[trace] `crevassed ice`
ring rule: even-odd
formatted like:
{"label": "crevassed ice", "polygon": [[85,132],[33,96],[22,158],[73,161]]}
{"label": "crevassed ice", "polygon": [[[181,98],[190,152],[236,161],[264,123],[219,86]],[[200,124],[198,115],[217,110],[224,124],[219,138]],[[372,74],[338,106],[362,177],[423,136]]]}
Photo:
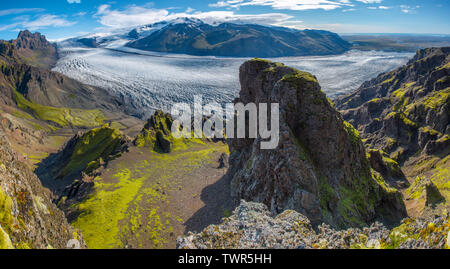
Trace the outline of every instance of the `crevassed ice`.
{"label": "crevassed ice", "polygon": [[[62,56],[53,70],[88,84],[105,88],[115,94],[127,97],[131,105],[137,107],[143,111],[157,109],[169,110],[174,102],[183,102],[192,103],[194,95],[203,95],[205,101],[215,101],[221,103],[228,103],[236,97],[239,91],[239,66],[248,59],[240,58],[203,57],[147,52],[131,49],[84,48],[64,47],[59,46],[59,51]],[[375,77],[380,73],[392,70],[406,63],[414,55],[410,53],[375,52],[351,51],[342,55],[334,56],[302,57],[289,57],[270,59],[311,73],[317,76],[324,91],[331,98],[358,88],[363,82]]]}

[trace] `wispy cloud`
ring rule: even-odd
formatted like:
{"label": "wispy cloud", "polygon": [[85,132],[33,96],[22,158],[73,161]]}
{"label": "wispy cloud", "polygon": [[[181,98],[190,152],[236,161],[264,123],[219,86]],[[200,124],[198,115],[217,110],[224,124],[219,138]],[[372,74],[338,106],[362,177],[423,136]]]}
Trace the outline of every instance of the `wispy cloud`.
{"label": "wispy cloud", "polygon": [[310,0],[222,0],[208,6],[213,7],[226,7],[239,9],[240,7],[247,6],[269,6],[274,9],[283,10],[312,10],[316,9],[331,10],[339,8],[343,6],[353,6],[349,0]]}
{"label": "wispy cloud", "polygon": [[11,30],[15,31],[17,29],[27,29],[33,31],[50,27],[65,27],[72,26],[78,22],[69,21],[62,17],[57,15],[45,14],[34,18],[35,19],[30,19],[30,16],[22,16],[14,18],[15,23],[0,26],[0,31]]}
{"label": "wispy cloud", "polygon": [[403,5],[400,6],[402,12],[406,14],[415,14],[417,13],[417,9],[421,8],[420,7],[419,5],[415,6]]}
{"label": "wispy cloud", "polygon": [[367,4],[381,3],[383,1],[381,0],[357,0],[355,1],[361,2]]}
{"label": "wispy cloud", "polygon": [[385,6],[377,6],[379,7],[375,6],[371,6],[367,7],[368,9],[377,10],[377,9],[386,10],[390,9],[393,7]]}
{"label": "wispy cloud", "polygon": [[289,15],[281,13],[247,14],[237,14],[232,11],[217,11],[203,12],[191,10],[188,10],[184,12],[171,12],[166,9],[158,9],[142,7],[134,5],[122,10],[112,9],[110,5],[103,5],[98,8],[98,12],[94,15],[103,26],[114,28],[118,28],[149,24],[166,20],[171,20],[182,17],[187,17],[200,19],[208,23],[232,22],[239,23],[250,23],[278,25],[294,17]]}
{"label": "wispy cloud", "polygon": [[80,4],[81,2],[81,0],[68,0],[66,1],[70,4],[75,4],[73,3]]}
{"label": "wispy cloud", "polygon": [[39,8],[22,8],[20,9],[12,9],[0,10],[0,16],[14,15],[18,14],[29,13],[36,13],[45,11],[45,9]]}

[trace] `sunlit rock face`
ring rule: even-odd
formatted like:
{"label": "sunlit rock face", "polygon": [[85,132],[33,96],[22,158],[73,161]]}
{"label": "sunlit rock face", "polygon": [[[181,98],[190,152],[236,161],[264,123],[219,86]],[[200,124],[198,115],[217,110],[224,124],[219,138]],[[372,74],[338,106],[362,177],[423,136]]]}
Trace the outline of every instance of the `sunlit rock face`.
{"label": "sunlit rock face", "polygon": [[242,87],[239,98],[234,102],[251,103],[280,103],[280,145],[274,150],[261,150],[260,145],[261,139],[230,139],[230,167],[228,175],[231,179],[232,193],[237,200],[241,199],[263,203],[274,213],[280,213],[289,208],[305,215],[314,223],[326,222],[337,227],[362,226],[377,219],[387,222],[399,222],[406,214],[400,193],[393,189],[386,189],[382,183],[384,179],[373,175],[365,150],[358,133],[349,123],[345,122],[322,91],[315,76],[280,64],[258,59],[254,59],[243,64],[240,69],[240,79]]}

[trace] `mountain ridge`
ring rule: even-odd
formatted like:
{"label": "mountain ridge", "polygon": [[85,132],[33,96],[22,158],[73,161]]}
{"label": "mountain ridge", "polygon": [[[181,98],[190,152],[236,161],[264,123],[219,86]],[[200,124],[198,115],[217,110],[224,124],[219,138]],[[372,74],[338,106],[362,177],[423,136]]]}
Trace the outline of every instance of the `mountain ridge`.
{"label": "mountain ridge", "polygon": [[188,23],[168,24],[162,28],[151,33],[145,37],[129,43],[125,46],[139,49],[160,52],[178,53],[195,55],[200,56],[223,56],[246,57],[273,57],[341,54],[349,50],[351,46],[348,42],[343,40],[336,34],[327,31],[313,30],[306,30],[302,31],[279,27],[271,27],[253,24],[244,24],[222,23],[216,26],[207,24],[201,22],[196,24]]}
{"label": "mountain ridge", "polygon": [[404,173],[408,179],[410,186],[404,191],[409,209],[413,215],[429,214],[431,207],[448,208],[449,196],[450,191],[447,186],[450,175],[450,138],[450,47],[421,49],[405,66],[380,75],[376,78],[363,84],[359,89],[349,95],[338,98],[335,103],[345,119],[352,123],[359,130],[364,141],[368,148],[372,148],[401,165]]}

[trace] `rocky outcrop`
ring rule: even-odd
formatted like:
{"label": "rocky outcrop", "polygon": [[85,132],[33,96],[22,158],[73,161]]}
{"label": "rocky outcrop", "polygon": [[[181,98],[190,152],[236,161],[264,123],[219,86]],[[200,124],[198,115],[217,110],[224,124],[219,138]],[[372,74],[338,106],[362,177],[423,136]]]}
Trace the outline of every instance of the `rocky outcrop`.
{"label": "rocky outcrop", "polygon": [[352,228],[338,231],[325,224],[318,227],[317,232],[313,229],[309,220],[303,215],[291,210],[286,211],[276,216],[272,215],[265,205],[256,203],[249,203],[242,201],[229,218],[224,219],[223,223],[219,225],[211,225],[198,234],[190,233],[186,236],[177,239],[177,248],[182,249],[390,249],[394,248],[403,249],[441,249],[450,247],[446,242],[450,236],[449,219],[448,215],[419,220],[405,219],[401,225],[391,230],[379,223],[375,223],[368,227],[361,229]]}
{"label": "rocky outcrop", "polygon": [[[142,38],[131,42],[126,46],[144,50],[163,52],[179,53],[203,56],[207,55],[216,56],[255,57],[272,57],[318,55],[342,54],[351,48],[351,44],[344,40],[338,35],[332,32],[315,30],[306,30],[302,31],[280,27],[270,27],[259,25],[224,23],[215,26],[204,23],[199,20],[187,19],[180,23],[170,23]],[[135,33],[129,33],[135,37],[140,37]]]}
{"label": "rocky outcrop", "polygon": [[0,249],[5,248],[66,248],[68,242],[72,239],[77,239],[82,242],[81,236],[76,232],[72,228],[67,222],[63,213],[51,201],[51,194],[49,190],[43,188],[39,180],[27,165],[19,161],[15,153],[11,148],[1,127],[0,128]]}
{"label": "rocky outcrop", "polygon": [[400,193],[391,188],[387,188],[383,178],[374,176],[358,133],[349,123],[345,122],[329,101],[321,90],[316,78],[310,74],[276,63],[255,59],[242,64],[240,71],[241,88],[240,97],[234,102],[251,103],[280,103],[280,140],[278,148],[273,150],[260,150],[261,139],[230,139],[229,143],[231,154],[228,175],[231,179],[232,193],[236,200],[241,199],[264,203],[274,213],[280,213],[288,209],[294,210],[308,217],[314,224],[325,222],[337,227],[362,226],[372,222],[377,219],[387,222],[396,222],[407,215]]}
{"label": "rocky outcrop", "polygon": [[37,32],[33,33],[27,30],[19,32],[18,39],[16,39],[9,42],[13,44],[17,51],[20,56],[21,60],[30,65],[38,67],[46,68],[50,68],[55,65],[58,58],[57,50],[55,45],[51,44],[46,38],[46,37]]}
{"label": "rocky outcrop", "polygon": [[[338,98],[336,105],[341,111],[344,119],[353,124],[360,132],[364,142],[368,148],[375,148],[391,163],[398,163],[412,186],[406,191],[408,210],[416,214],[425,214],[438,202],[449,209],[450,191],[448,183],[450,179],[450,47],[419,50],[415,56],[404,66],[396,70],[380,75],[376,78],[363,84],[359,89],[350,95]],[[410,185],[399,186],[394,183],[390,186],[404,189]],[[428,193],[432,193],[434,202],[428,202]]]}
{"label": "rocky outcrop", "polygon": [[106,90],[99,88],[86,85],[65,76],[59,73],[50,71],[47,66],[36,65],[24,60],[24,53],[39,54],[42,49],[55,48],[45,38],[38,33],[32,34],[27,31],[20,33],[18,39],[9,42],[5,41],[0,41],[0,104],[12,106],[16,106],[37,117],[41,116],[42,111],[35,111],[45,109],[37,106],[43,106],[61,108],[67,108],[96,110],[101,109],[116,113],[123,112],[125,106],[121,100],[110,95]]}
{"label": "rocky outcrop", "polygon": [[68,180],[71,181],[76,178],[80,178],[83,174],[91,176],[95,176],[95,171],[100,168],[105,166],[108,161],[118,157],[127,150],[130,139],[123,135],[119,130],[111,128],[107,124],[102,127],[93,129],[84,133],[80,132],[70,139],[58,153],[51,155],[41,163],[36,172],[43,181],[51,180],[63,182]]}
{"label": "rocky outcrop", "polygon": [[165,153],[169,153],[173,150],[174,144],[174,140],[171,131],[173,120],[171,115],[165,113],[158,109],[151,117],[147,122],[140,134],[136,138],[134,141],[135,146],[140,147],[148,147],[156,152]]}
{"label": "rocky outcrop", "polygon": [[119,130],[111,128],[107,125],[94,129],[84,133],[79,133],[69,140],[59,152],[51,155],[42,162],[36,170],[36,173],[45,186],[51,189],[54,194],[54,201],[60,208],[64,210],[70,222],[77,213],[70,207],[74,204],[85,199],[92,190],[95,178],[101,174],[107,166],[109,162],[119,157],[128,150],[128,145],[131,141],[128,137],[124,136]]}
{"label": "rocky outcrop", "polygon": [[416,56],[406,65],[394,71],[382,74],[376,78],[363,84],[358,90],[347,96],[339,98],[335,103],[338,109],[342,111],[343,118],[356,126],[368,146],[382,150],[389,154],[392,158],[402,164],[412,156],[420,154],[446,156],[450,153],[450,109],[450,47],[426,49],[418,51]]}

